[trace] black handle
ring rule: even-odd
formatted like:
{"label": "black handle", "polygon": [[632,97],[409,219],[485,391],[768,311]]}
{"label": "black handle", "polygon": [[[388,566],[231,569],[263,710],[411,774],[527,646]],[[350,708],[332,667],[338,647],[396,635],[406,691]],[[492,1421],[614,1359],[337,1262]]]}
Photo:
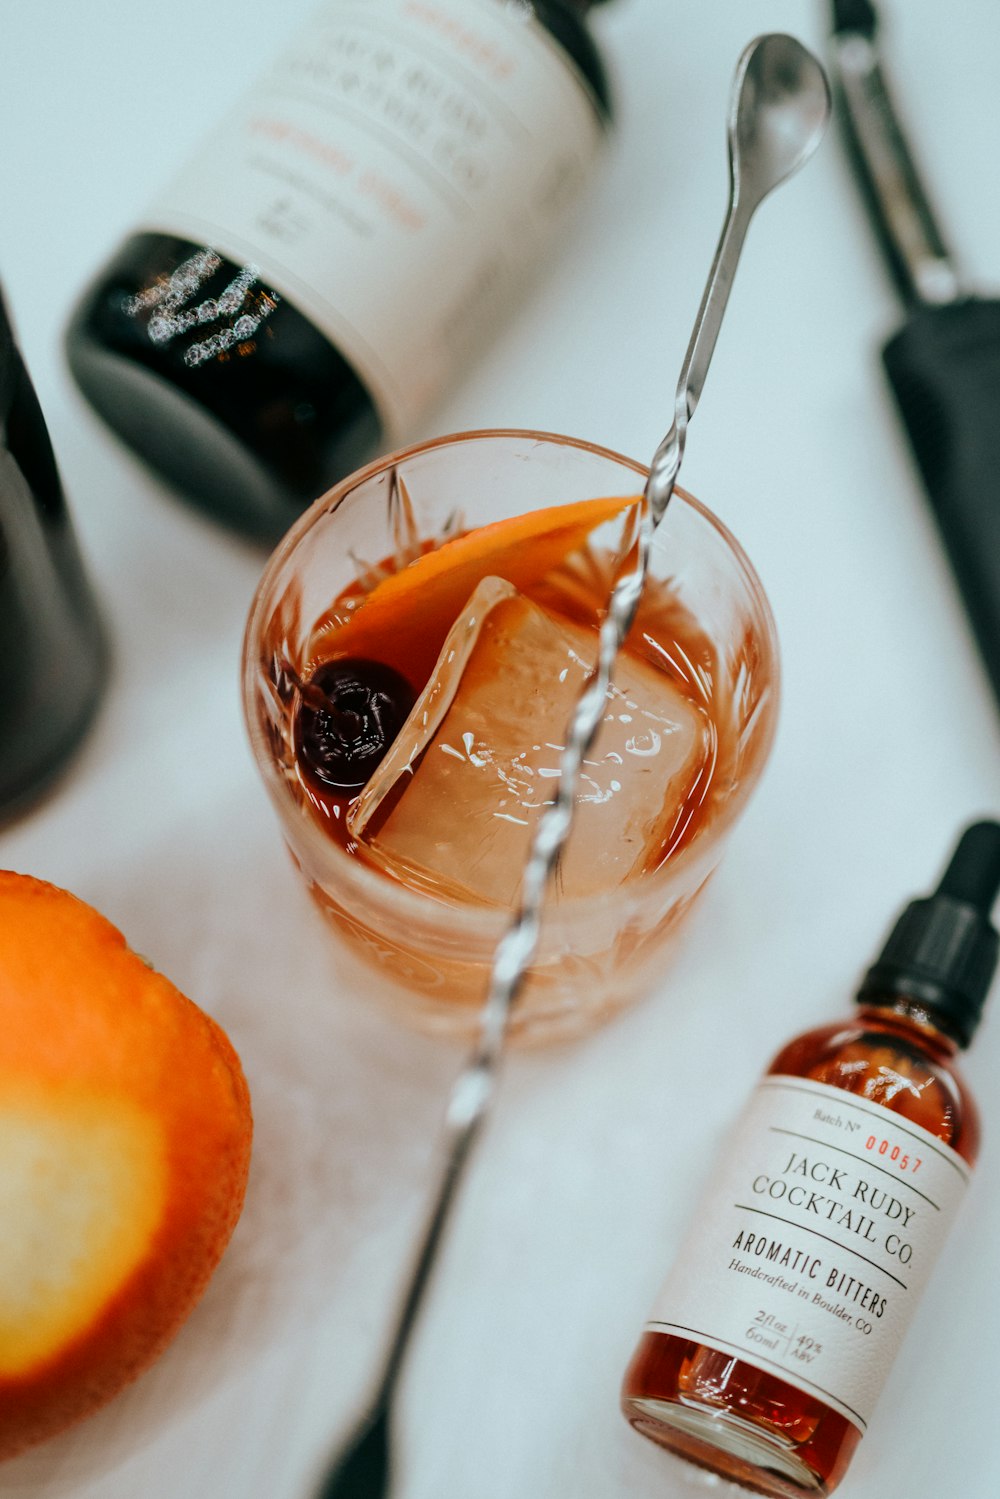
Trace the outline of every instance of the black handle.
{"label": "black handle", "polygon": [[997,699],[1000,704],[1000,301],[971,300],[918,310],[882,351],[885,367]]}

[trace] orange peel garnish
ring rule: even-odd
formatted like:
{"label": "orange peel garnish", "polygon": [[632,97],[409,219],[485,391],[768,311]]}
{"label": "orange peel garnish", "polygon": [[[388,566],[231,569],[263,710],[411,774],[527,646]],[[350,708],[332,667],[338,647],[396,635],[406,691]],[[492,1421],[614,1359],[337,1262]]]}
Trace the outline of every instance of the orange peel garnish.
{"label": "orange peel garnish", "polygon": [[349,618],[322,641],[317,657],[343,656],[362,657],[398,663],[400,633],[405,632],[406,672],[426,681],[449,630],[479,583],[487,576],[500,576],[521,590],[527,590],[583,545],[592,532],[640,501],[638,495],[594,499],[545,508],[497,521],[463,534],[422,555],[378,583]]}

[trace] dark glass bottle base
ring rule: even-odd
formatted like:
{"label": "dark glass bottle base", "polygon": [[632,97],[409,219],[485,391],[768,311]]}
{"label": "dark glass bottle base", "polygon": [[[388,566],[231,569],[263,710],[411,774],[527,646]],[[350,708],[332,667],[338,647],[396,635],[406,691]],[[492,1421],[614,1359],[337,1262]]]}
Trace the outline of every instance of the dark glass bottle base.
{"label": "dark glass bottle base", "polygon": [[67,660],[60,674],[69,695],[61,704],[58,714],[29,735],[5,743],[0,778],[0,829],[32,809],[47,794],[66,771],[90,728],[100,705],[104,682],[108,674],[108,651],[105,637],[96,620],[90,632],[78,639],[76,654],[84,670],[74,675],[71,661]]}
{"label": "dark glass bottle base", "polygon": [[[373,454],[381,434],[380,422],[368,392],[335,348],[290,304],[257,283],[248,286],[234,308],[164,339],[162,305],[149,297],[203,248],[171,236],[139,233],[127,241],[84,298],[67,330],[68,361],[80,388],[98,413],[174,487],[233,526],[266,540],[275,540],[315,498]],[[202,276],[177,310],[181,319],[221,299],[241,274],[241,268],[220,257],[212,273]],[[240,320],[272,297],[273,307],[243,339],[196,363],[191,353],[221,331],[239,331]]]}
{"label": "dark glass bottle base", "polygon": [[108,666],[105,640],[74,535],[42,414],[0,305],[0,822],[6,822],[48,788],[84,735],[95,712]]}

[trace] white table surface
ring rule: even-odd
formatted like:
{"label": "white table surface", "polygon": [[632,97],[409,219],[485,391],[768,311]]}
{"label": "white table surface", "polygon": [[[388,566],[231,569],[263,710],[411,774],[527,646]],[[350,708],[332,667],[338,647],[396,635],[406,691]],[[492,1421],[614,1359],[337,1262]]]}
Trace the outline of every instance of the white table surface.
{"label": "white table surface", "polygon": [[[835,135],[808,169],[764,208],[751,235],[710,380],[689,440],[684,482],[718,511],[749,549],[773,601],[784,651],[784,708],[771,766],[659,992],[585,1044],[512,1058],[413,1357],[400,1411],[401,1499],[649,1499],[697,1492],[687,1471],[629,1431],[616,1410],[619,1379],[718,1141],[771,1052],[790,1035],[848,1010],[854,985],[903,900],[930,887],[961,824],[1000,807],[999,719],[881,379],[876,350],[900,318]],[[0,835],[0,864],[63,884],[108,914],[133,944],[225,1025],[243,1058],[256,1106],[256,1150],[245,1214],[206,1298],[160,1363],[95,1419],[0,1469],[0,1493],[23,1499],[305,1499],[310,1473],[360,1397],[425,1195],[442,1100],[460,1055],[406,1032],[344,991],[310,909],[294,880],[245,744],[236,691],[240,630],[264,554],[177,501],[86,410],[62,362],[61,328],[84,281],[136,219],[151,192],[264,60],[310,0],[174,0],[169,7],[112,0],[0,1],[0,269],[116,647],[114,669],[99,722],[54,795]],[[787,28],[822,49],[826,7],[783,0],[618,0],[595,18],[617,78],[621,120],[611,156],[560,265],[421,435],[490,424],[568,431],[643,458],[658,441],[724,208],[724,118],[732,68],[755,32]],[[842,1491],[846,1499],[984,1499],[999,1492],[996,1245],[1000,1237],[1000,1001],[995,999],[966,1066],[985,1108],[986,1148],[960,1223]],[[1000,281],[1000,21],[994,0],[892,0],[891,68],[944,216],[977,284]]]}

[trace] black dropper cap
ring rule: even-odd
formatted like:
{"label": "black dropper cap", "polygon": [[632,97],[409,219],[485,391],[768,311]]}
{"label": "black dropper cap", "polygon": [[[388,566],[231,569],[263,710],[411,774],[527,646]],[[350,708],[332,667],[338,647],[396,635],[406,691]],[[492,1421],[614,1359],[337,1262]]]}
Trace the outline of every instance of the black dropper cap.
{"label": "black dropper cap", "polygon": [[890,1007],[899,1000],[910,1000],[926,1007],[963,1048],[969,1044],[979,1021],[997,963],[1000,939],[989,918],[1000,887],[1000,823],[984,820],[965,829],[935,894],[911,902],[901,914],[878,959],[867,972],[856,1000],[861,1004]]}

